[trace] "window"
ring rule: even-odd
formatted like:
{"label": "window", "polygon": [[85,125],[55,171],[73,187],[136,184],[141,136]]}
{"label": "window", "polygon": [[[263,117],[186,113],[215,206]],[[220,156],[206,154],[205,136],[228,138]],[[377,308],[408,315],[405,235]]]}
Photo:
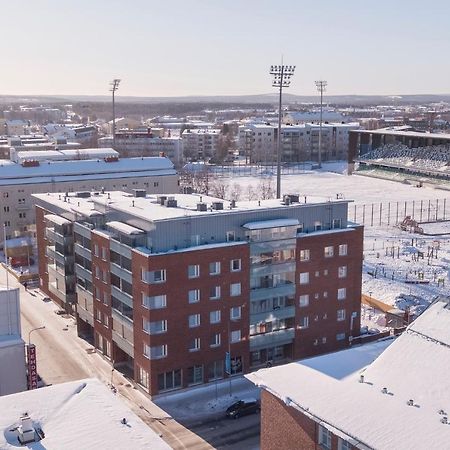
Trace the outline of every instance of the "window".
{"label": "window", "polygon": [[9,212],[10,209],[9,206],[4,206],[4,212]]}
{"label": "window", "polygon": [[232,307],[230,310],[230,319],[233,320],[237,320],[241,318],[241,307],[239,306],[237,307]]}
{"label": "window", "polygon": [[97,309],[96,312],[96,319],[99,323],[100,321],[101,323],[102,319],[101,311]]}
{"label": "window", "polygon": [[103,247],[102,248],[102,257],[101,255],[102,260],[105,260],[106,262],[107,258],[107,248]]}
{"label": "window", "polygon": [[305,295],[300,295],[299,300],[299,306],[302,307],[307,307],[309,304],[309,295],[307,294],[303,294]]}
{"label": "window", "polygon": [[219,333],[215,334],[211,337],[210,346],[211,347],[216,347],[220,346],[221,342],[221,335],[222,334]]}
{"label": "window", "polygon": [[343,278],[347,277],[347,266],[340,266],[338,269],[338,276],[339,278]]}
{"label": "window", "polygon": [[200,314],[192,314],[194,315],[189,315],[188,321],[189,323],[189,327],[192,328],[200,326]]}
{"label": "window", "polygon": [[346,244],[342,244],[340,245],[339,246],[339,256],[346,256],[348,253],[348,245]]}
{"label": "window", "polygon": [[213,380],[221,378],[223,378],[223,369],[224,363],[223,365],[223,360],[219,360],[211,363],[210,363],[208,370],[208,378],[209,380]]}
{"label": "window", "polygon": [[213,262],[209,264],[209,274],[212,275],[216,275],[220,274],[221,270],[221,266],[220,262]]}
{"label": "window", "polygon": [[310,259],[310,250],[308,249],[302,249],[304,250],[300,250],[300,261],[309,261]]}
{"label": "window", "polygon": [[94,247],[94,254],[95,256],[99,256],[99,248],[98,244],[95,244]]}
{"label": "window", "polygon": [[147,271],[144,269],[142,269],[142,281],[149,284],[153,284],[162,283],[166,281],[166,271],[167,270],[163,269],[152,271]]}
{"label": "window", "polygon": [[200,301],[200,291],[199,289],[195,289],[193,290],[189,290],[188,295],[188,299],[189,303],[196,303]]}
{"label": "window", "polygon": [[239,342],[241,339],[241,330],[234,330],[236,331],[232,331],[230,337],[230,342],[233,343]]}
{"label": "window", "polygon": [[233,231],[227,231],[226,234],[226,238],[227,242],[230,242],[235,241],[235,232]]}
{"label": "window", "polygon": [[309,282],[309,272],[302,272],[304,273],[300,273],[300,284],[308,284]]}
{"label": "window", "polygon": [[198,265],[189,265],[188,268],[188,278],[198,278],[200,275],[200,266]]}
{"label": "window", "polygon": [[346,288],[339,288],[337,292],[337,296],[338,300],[342,300],[346,298]]}
{"label": "window", "polygon": [[24,211],[23,213],[19,213],[19,218],[26,218],[26,214]]}
{"label": "window", "polygon": [[143,292],[142,297],[142,304],[145,308],[150,309],[161,309],[166,307],[167,306],[167,302],[166,295],[150,296],[146,296]]}
{"label": "window", "polygon": [[345,319],[345,309],[341,309],[337,310],[337,321],[344,321]]}
{"label": "window", "polygon": [[342,439],[343,438],[338,438],[338,450],[352,450],[352,446],[349,442]]}
{"label": "window", "polygon": [[230,268],[231,272],[236,272],[241,270],[241,259],[232,259],[230,263]]}
{"label": "window", "polygon": [[324,247],[324,257],[326,258],[333,257],[334,255],[334,247],[332,246],[328,246]]}
{"label": "window", "polygon": [[146,388],[150,387],[149,386],[149,379],[148,372],[146,371],[140,367],[139,366],[138,379],[138,383],[142,386]]}
{"label": "window", "polygon": [[338,333],[336,336],[336,340],[339,341],[345,340],[346,336],[345,333]]}
{"label": "window", "polygon": [[299,324],[299,328],[301,329],[305,329],[309,327],[309,318],[308,316],[304,316],[300,318]]}
{"label": "window", "polygon": [[158,359],[165,358],[167,355],[167,345],[163,345],[151,347],[146,344],[144,344],[144,356],[150,359]]}
{"label": "window", "polygon": [[195,338],[191,340],[189,344],[189,351],[191,351],[191,352],[200,350],[200,338]]}
{"label": "window", "polygon": [[162,373],[158,374],[158,387],[159,391],[162,391],[181,387],[181,370],[180,369]]}
{"label": "window", "polygon": [[341,228],[341,219],[333,219],[332,226],[333,229],[337,229]]}
{"label": "window", "polygon": [[328,293],[329,292],[325,291],[323,293],[323,298],[328,298]]}
{"label": "window", "polygon": [[144,331],[149,334],[158,334],[165,333],[167,330],[167,322],[166,320],[162,320],[151,322],[146,319],[147,318],[143,318],[143,331]]}
{"label": "window", "polygon": [[9,197],[9,193],[7,192],[3,192],[3,198],[8,198]]}
{"label": "window", "polygon": [[241,283],[234,283],[230,285],[230,296],[239,296],[241,293]]}
{"label": "window", "polygon": [[219,310],[215,310],[217,311],[211,311],[210,314],[210,322],[211,324],[220,323],[221,319],[221,311]]}
{"label": "window", "polygon": [[330,431],[323,426],[322,425],[318,425],[319,427],[319,431],[318,435],[319,445],[321,445],[322,449],[327,450],[331,450],[331,435]]}
{"label": "window", "polygon": [[315,221],[314,224],[314,231],[318,231],[322,230],[322,222],[320,221]]}
{"label": "window", "polygon": [[221,290],[220,286],[214,286],[210,288],[210,296],[209,298],[214,300],[215,299],[219,299],[221,295]]}
{"label": "window", "polygon": [[203,365],[195,365],[197,366],[189,367],[187,370],[187,381],[189,385],[198,384],[203,382]]}
{"label": "window", "polygon": [[323,271],[323,275],[326,276],[328,276],[329,271],[327,270],[329,269],[324,269]]}
{"label": "window", "polygon": [[4,221],[4,225],[5,227],[9,227],[10,225],[10,221]]}

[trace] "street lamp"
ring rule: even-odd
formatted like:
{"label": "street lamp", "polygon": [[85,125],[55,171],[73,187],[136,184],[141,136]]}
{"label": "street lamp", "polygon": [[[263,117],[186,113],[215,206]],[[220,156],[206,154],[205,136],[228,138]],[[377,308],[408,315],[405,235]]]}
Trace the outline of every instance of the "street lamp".
{"label": "street lamp", "polygon": [[318,80],[320,81],[315,81],[315,82],[317,89],[320,93],[320,115],[319,136],[319,142],[318,161],[318,165],[320,169],[322,166],[321,154],[322,148],[322,128],[323,106],[323,93],[326,89],[327,83],[327,81],[323,80]]}
{"label": "street lamp", "polygon": [[115,150],[115,134],[116,130],[115,115],[115,92],[118,90],[119,84],[121,80],[119,79],[114,79],[110,84],[111,87],[110,90],[112,93],[112,105],[113,125],[113,130],[112,128],[113,136],[113,147]]}
{"label": "street lamp", "polygon": [[291,66],[280,64],[282,65],[272,65],[270,68],[270,74],[273,75],[272,87],[276,87],[279,88],[279,100],[278,123],[277,150],[277,199],[281,198],[281,130],[282,108],[282,91],[283,87],[289,87],[290,83],[290,78],[293,76],[296,66]]}
{"label": "street lamp", "polygon": [[31,345],[31,339],[30,341],[31,335],[31,333],[38,330],[41,330],[47,328],[44,326],[40,326],[42,327],[38,327],[31,330],[30,331],[28,335],[28,345]]}

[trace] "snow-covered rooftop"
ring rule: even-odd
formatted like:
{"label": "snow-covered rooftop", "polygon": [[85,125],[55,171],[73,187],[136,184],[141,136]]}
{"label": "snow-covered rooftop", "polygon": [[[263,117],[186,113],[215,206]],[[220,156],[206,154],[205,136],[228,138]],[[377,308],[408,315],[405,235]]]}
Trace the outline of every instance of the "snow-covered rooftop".
{"label": "snow-covered rooftop", "polygon": [[[437,449],[447,448],[450,440],[450,426],[442,420],[450,411],[450,384],[448,380],[448,369],[450,365],[450,313],[449,300],[442,298],[435,302],[398,338],[364,370],[364,382],[359,382],[359,374],[364,365],[377,356],[374,345],[379,347],[380,352],[385,341],[270,369],[263,369],[246,377],[314,420],[321,423],[335,433],[359,448],[384,450]],[[412,405],[407,404],[412,399]]]}
{"label": "snow-covered rooftop", "polygon": [[174,175],[176,174],[173,164],[169,159],[162,157],[144,157],[142,158],[126,158],[113,162],[107,162],[102,159],[79,160],[65,161],[50,161],[42,163],[38,166],[34,167],[25,167],[19,164],[14,164],[0,165],[0,185],[34,184],[93,179],[122,178],[137,176]]}
{"label": "snow-covered rooftop", "polygon": [[[171,448],[152,430],[139,419],[132,411],[98,380],[89,379],[55,385],[35,390],[0,397],[0,448],[4,450],[18,448],[17,433],[11,430],[18,425],[19,419],[26,411],[32,420],[34,427],[42,430],[45,436],[40,442],[26,444],[25,448],[31,449],[63,450],[93,450],[110,448],[118,450],[139,449],[166,450]],[[121,423],[122,418],[126,418],[126,423]]]}
{"label": "snow-covered rooftop", "polygon": [[[279,199],[273,199],[257,201],[237,201],[231,209],[231,202],[221,199],[198,194],[165,194],[166,197],[174,199],[177,203],[177,207],[169,207],[162,205],[158,202],[159,195],[148,195],[144,197],[135,197],[131,194],[120,191],[112,191],[86,198],[76,197],[76,193],[68,193],[68,198],[56,193],[34,194],[34,196],[47,202],[50,201],[55,205],[69,212],[73,212],[75,206],[90,210],[94,209],[125,212],[129,215],[153,222],[181,218],[188,216],[195,217],[216,214],[231,214],[246,211],[258,211],[269,208],[273,209],[300,208],[307,208],[319,204],[340,203],[348,203],[350,200],[336,200],[320,197],[312,197],[302,198],[300,203],[294,202],[287,206]],[[207,211],[197,211],[197,203],[206,203]],[[211,209],[211,205],[215,203],[223,203],[223,210]]]}

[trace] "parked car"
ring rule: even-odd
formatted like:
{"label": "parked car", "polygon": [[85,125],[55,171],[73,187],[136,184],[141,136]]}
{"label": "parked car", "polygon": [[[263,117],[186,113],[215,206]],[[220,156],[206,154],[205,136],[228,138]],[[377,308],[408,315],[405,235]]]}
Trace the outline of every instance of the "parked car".
{"label": "parked car", "polygon": [[229,418],[237,419],[242,416],[254,413],[258,413],[260,410],[260,405],[258,400],[254,399],[246,399],[244,400],[240,400],[231,405],[226,411],[226,416]]}

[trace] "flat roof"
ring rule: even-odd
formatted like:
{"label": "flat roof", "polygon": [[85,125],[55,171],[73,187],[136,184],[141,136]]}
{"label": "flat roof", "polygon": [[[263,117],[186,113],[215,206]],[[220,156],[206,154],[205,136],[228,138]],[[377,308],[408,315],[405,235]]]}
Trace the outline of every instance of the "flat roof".
{"label": "flat roof", "polygon": [[[448,369],[450,365],[450,314],[449,299],[440,298],[436,301],[394,341],[383,341],[356,347],[342,351],[269,369],[263,369],[245,376],[250,380],[310,418],[326,427],[358,448],[407,450],[418,448],[431,450],[447,448],[450,437],[450,427],[440,421],[450,413],[450,384],[448,380]],[[364,380],[360,383],[360,374],[364,374]],[[412,405],[407,404],[412,399]]]}
{"label": "flat roof", "polygon": [[[20,417],[26,412],[32,420],[35,428],[39,427],[46,436],[38,442],[28,444],[24,447],[29,449],[66,450],[94,450],[108,448],[114,449],[153,450],[167,450],[171,448],[127,406],[101,382],[95,379],[88,379],[54,385],[38,389],[0,397],[0,449],[18,449],[17,432],[9,431],[19,424]],[[126,418],[126,425],[121,422],[122,418]]]}
{"label": "flat roof", "polygon": [[389,135],[398,136],[402,136],[419,138],[440,139],[446,140],[450,140],[450,134],[446,133],[433,133],[412,131],[392,130],[385,128],[381,129],[371,130],[351,130],[354,132],[365,134]]}
{"label": "flat roof", "polygon": [[[87,198],[76,197],[76,193],[68,193],[68,197],[64,199],[64,195],[56,193],[32,194],[37,198],[70,212],[74,211],[75,207],[90,210],[94,209],[125,212],[131,216],[154,222],[184,218],[188,215],[192,218],[224,214],[230,214],[269,209],[280,209],[280,219],[288,219],[282,215],[286,208],[308,208],[312,206],[323,204],[349,204],[351,200],[337,200],[321,197],[311,197],[301,198],[301,202],[294,202],[286,206],[281,199],[242,201],[235,202],[233,209],[230,201],[198,194],[163,194],[168,198],[173,198],[177,203],[177,207],[169,207],[162,205],[158,201],[159,193],[135,198],[133,194],[120,191],[110,191],[103,193],[99,193]],[[223,210],[216,210],[211,208],[212,203],[223,203]],[[197,203],[206,203],[207,211],[197,211]]]}

